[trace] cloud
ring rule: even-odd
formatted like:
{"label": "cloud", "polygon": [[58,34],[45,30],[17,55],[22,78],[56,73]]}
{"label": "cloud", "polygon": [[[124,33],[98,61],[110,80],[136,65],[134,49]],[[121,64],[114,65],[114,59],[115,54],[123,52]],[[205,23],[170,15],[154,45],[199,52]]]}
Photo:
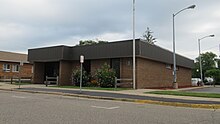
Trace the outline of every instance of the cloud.
{"label": "cloud", "polygon": [[[79,40],[88,39],[97,39],[112,41],[123,39],[128,39],[132,38],[132,1],[122,0],[61,0],[0,0],[0,50],[15,51],[27,51],[28,48],[34,48],[38,47],[64,44],[65,45],[73,45],[77,44]],[[214,34],[217,36],[212,39],[206,39],[202,44],[204,48],[218,45],[220,31],[218,30],[220,27],[219,21],[220,17],[219,10],[220,12],[220,1],[216,0],[209,1],[187,0],[183,0],[179,1],[175,0],[136,0],[136,36],[140,37],[148,26],[154,32],[153,34],[157,39],[157,44],[167,49],[172,50],[172,14],[189,5],[195,4],[198,6],[193,10],[188,10],[181,13],[176,18],[176,48],[177,52],[191,58],[197,57],[197,39],[208,34]],[[217,53],[215,49],[211,49]],[[17,44],[15,46],[10,44]]]}

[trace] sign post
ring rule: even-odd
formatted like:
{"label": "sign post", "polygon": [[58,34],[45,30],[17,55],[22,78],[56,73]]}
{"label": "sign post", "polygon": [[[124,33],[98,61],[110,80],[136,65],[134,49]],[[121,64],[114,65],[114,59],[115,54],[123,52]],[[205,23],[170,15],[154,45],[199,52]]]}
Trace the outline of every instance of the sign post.
{"label": "sign post", "polygon": [[82,72],[83,70],[82,65],[84,62],[84,56],[82,54],[80,57],[81,70],[80,79],[80,93],[82,93]]}
{"label": "sign post", "polygon": [[19,73],[19,88],[20,90],[21,80],[21,71],[23,64],[22,60],[21,62],[20,60]]}

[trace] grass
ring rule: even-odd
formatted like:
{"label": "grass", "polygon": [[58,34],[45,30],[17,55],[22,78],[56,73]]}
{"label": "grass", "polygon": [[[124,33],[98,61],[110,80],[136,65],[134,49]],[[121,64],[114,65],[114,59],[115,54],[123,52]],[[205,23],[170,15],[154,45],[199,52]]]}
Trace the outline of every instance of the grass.
{"label": "grass", "polygon": [[[82,87],[82,89],[96,90],[101,90],[114,91],[118,91],[127,90],[131,90],[131,88],[116,88],[118,89],[113,88],[109,88],[95,87]],[[81,87],[77,86],[51,86],[49,87],[62,88],[69,88],[72,89],[70,88],[74,89],[78,89]]]}
{"label": "grass", "polygon": [[217,93],[202,93],[194,92],[180,91],[153,91],[151,92],[147,92],[145,93],[151,94],[155,94],[168,95],[183,96],[187,96],[198,97],[213,98],[220,98],[220,92],[219,94]]}

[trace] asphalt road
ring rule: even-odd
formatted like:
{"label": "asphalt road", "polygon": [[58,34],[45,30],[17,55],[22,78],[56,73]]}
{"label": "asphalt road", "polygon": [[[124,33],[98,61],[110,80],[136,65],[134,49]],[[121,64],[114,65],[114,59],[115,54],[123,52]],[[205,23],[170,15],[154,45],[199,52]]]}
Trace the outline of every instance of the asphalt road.
{"label": "asphalt road", "polygon": [[0,91],[0,124],[220,124],[220,110],[197,109],[156,105],[142,104],[112,101],[97,100],[85,99],[52,95],[38,94],[25,93],[17,92],[12,92]]}
{"label": "asphalt road", "polygon": [[220,93],[220,87],[219,86],[217,87],[204,87],[204,88],[189,90],[193,92],[197,92],[210,93]]}
{"label": "asphalt road", "polygon": [[71,94],[79,94],[93,96],[107,97],[118,98],[126,98],[130,99],[147,100],[159,101],[166,102],[177,102],[182,103],[199,104],[220,104],[220,102],[216,101],[210,101],[194,100],[189,100],[179,99],[169,98],[155,97],[147,96],[131,95],[115,93],[102,92],[88,91],[84,91],[81,93],[80,94],[79,90],[72,90],[60,89],[56,89],[40,88],[21,88],[21,90],[37,91],[52,92],[68,93]]}

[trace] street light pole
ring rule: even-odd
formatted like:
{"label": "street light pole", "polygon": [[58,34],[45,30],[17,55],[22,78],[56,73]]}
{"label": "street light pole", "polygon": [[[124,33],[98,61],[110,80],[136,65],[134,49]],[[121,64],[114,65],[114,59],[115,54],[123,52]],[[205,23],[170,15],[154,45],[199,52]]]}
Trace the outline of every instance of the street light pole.
{"label": "street light pole", "polygon": [[178,86],[176,82],[177,82],[176,79],[177,81],[176,70],[176,56],[175,52],[176,54],[175,47],[175,14],[173,14],[173,77],[174,75],[173,79],[174,77],[173,82],[173,86],[176,90],[178,87]]}
{"label": "street light pole", "polygon": [[202,67],[201,56],[201,52],[200,39],[198,39],[199,53],[199,60],[200,72],[200,76],[202,84],[203,84],[203,80]]}
{"label": "street light pole", "polygon": [[177,89],[178,87],[177,81],[176,66],[176,57],[175,42],[175,16],[179,14],[181,12],[188,9],[193,9],[197,6],[196,5],[192,5],[188,7],[181,10],[174,14],[173,14],[172,18],[173,16],[173,88]]}
{"label": "street light pole", "polygon": [[135,75],[136,69],[136,63],[135,56],[136,58],[135,51],[135,0],[133,0],[133,89],[136,89],[136,73]]}
{"label": "street light pole", "polygon": [[202,86],[203,84],[203,75],[202,66],[201,53],[201,40],[209,37],[213,37],[216,35],[209,35],[204,37],[203,37],[199,39],[198,39],[199,53],[199,59],[200,71],[200,75]]}

